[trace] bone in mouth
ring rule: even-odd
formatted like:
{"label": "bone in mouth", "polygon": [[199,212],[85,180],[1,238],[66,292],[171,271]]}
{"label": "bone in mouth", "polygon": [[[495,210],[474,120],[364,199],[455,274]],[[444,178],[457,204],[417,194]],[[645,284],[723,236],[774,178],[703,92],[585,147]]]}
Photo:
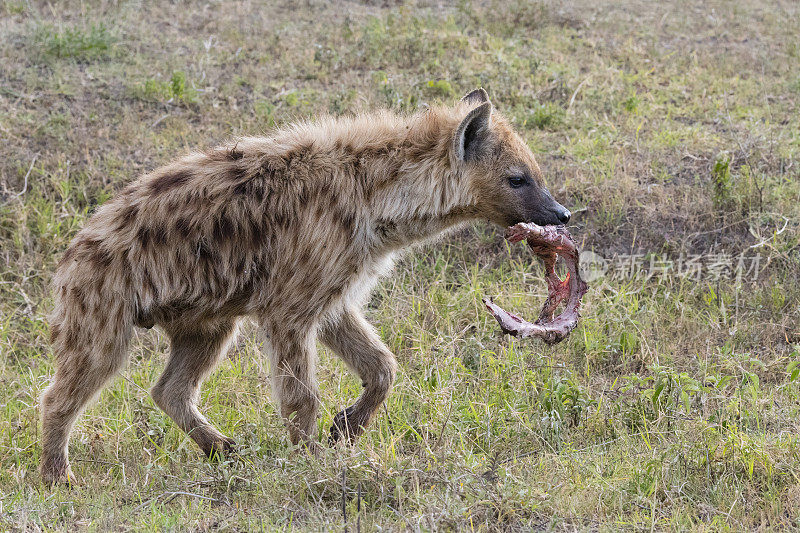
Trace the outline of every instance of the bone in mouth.
{"label": "bone in mouth", "polygon": [[[582,297],[589,287],[580,276],[579,265],[579,252],[570,234],[565,226],[541,226],[531,223],[520,223],[506,229],[506,239],[515,243],[525,239],[533,252],[543,260],[545,269],[545,277],[548,287],[548,295],[538,319],[533,323],[528,322],[521,318],[502,309],[489,298],[482,299],[489,311],[497,320],[504,333],[523,338],[530,337],[538,337],[548,344],[555,344],[565,339],[576,325],[580,316],[579,310]],[[556,260],[561,256],[568,271],[565,279],[561,280],[555,272]],[[559,304],[566,300],[565,308],[559,315],[553,316]]]}

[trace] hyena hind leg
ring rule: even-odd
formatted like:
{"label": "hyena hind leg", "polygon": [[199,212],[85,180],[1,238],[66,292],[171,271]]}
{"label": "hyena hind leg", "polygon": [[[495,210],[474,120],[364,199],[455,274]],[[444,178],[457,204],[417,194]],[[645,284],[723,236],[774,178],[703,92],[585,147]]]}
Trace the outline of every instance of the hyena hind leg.
{"label": "hyena hind leg", "polygon": [[200,326],[195,325],[190,328],[167,327],[171,341],[171,352],[166,366],[156,385],[151,389],[151,394],[156,404],[185,432],[194,440],[205,454],[210,457],[218,453],[230,452],[235,445],[234,441],[221,433],[200,413],[197,407],[201,384],[225,353],[235,337],[237,327],[235,319],[226,319],[213,324]]}
{"label": "hyena hind leg", "polygon": [[357,309],[347,308],[342,315],[326,324],[320,331],[320,340],[337,354],[361,378],[364,389],[362,394],[354,404],[336,415],[330,431],[329,444],[333,445],[343,436],[351,443],[362,433],[375,413],[386,399],[394,382],[397,364],[393,354],[382,342],[372,327]]}
{"label": "hyena hind leg", "polygon": [[80,347],[69,347],[64,345],[63,340],[57,340],[55,349],[58,366],[53,382],[43,394],[41,403],[42,417],[42,452],[40,464],[42,479],[48,485],[69,481],[73,477],[68,458],[68,447],[69,437],[77,418],[108,381],[123,366],[126,356],[129,332],[124,334],[126,338],[110,343],[116,347],[106,351],[98,350],[95,346],[109,346],[100,339],[87,343]]}

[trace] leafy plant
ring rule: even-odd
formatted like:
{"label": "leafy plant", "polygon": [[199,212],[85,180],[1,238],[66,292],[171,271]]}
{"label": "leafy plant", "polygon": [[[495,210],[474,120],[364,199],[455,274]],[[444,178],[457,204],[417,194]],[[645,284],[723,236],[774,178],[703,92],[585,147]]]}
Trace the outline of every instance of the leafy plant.
{"label": "leafy plant", "polygon": [[726,156],[719,156],[714,164],[711,175],[713,190],[712,200],[716,210],[724,212],[730,209],[732,202],[732,186],[730,166],[730,159]]}
{"label": "leafy plant", "polygon": [[445,80],[430,80],[425,84],[426,93],[433,97],[450,98],[454,97],[456,93],[449,81]]}
{"label": "leafy plant", "polygon": [[562,377],[556,378],[551,376],[542,383],[538,401],[543,413],[542,421],[545,427],[558,436],[564,428],[578,426],[586,410],[597,403],[584,389],[569,377]]}
{"label": "leafy plant", "polygon": [[39,26],[35,35],[37,44],[43,56],[59,59],[70,58],[82,60],[95,60],[110,55],[113,46],[117,40],[116,36],[102,23],[80,27],[79,26],[56,29],[52,26],[46,25]]}
{"label": "leafy plant", "polygon": [[186,74],[182,71],[174,71],[168,81],[149,79],[140,86],[134,90],[134,94],[141,99],[148,101],[172,103],[186,105],[199,103],[199,95],[196,89],[187,85],[187,81]]}
{"label": "leafy plant", "polygon": [[539,129],[554,129],[563,124],[566,115],[564,109],[555,103],[549,102],[534,104],[527,118],[526,122]]}

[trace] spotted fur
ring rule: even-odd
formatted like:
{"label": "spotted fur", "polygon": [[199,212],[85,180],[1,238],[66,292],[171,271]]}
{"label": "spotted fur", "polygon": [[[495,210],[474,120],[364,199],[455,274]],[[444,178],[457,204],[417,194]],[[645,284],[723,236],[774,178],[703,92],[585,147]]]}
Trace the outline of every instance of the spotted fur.
{"label": "spotted fur", "polygon": [[[541,174],[531,152],[502,116],[494,112],[483,89],[471,92],[455,106],[430,109],[410,117],[381,112],[351,118],[325,119],[288,126],[267,137],[247,137],[209,151],[192,153],[131,183],[92,216],[63,255],[53,279],[55,302],[50,321],[57,373],[42,399],[43,426],[42,475],[47,482],[69,479],[68,436],[80,412],[125,362],[133,328],[159,325],[171,339],[171,352],[165,370],[151,392],[155,401],[208,455],[229,449],[233,443],[202,416],[196,406],[200,385],[235,338],[239,317],[254,316],[265,333],[272,363],[273,390],[293,442],[310,441],[319,402],[315,374],[315,345],[317,338],[338,354],[363,381],[364,392],[354,405],[336,416],[329,440],[359,435],[388,394],[395,376],[396,360],[361,314],[361,306],[378,277],[389,270],[397,251],[467,221],[484,218],[505,226],[525,219],[545,223],[558,207],[542,185]],[[508,187],[508,172],[526,173],[531,181],[527,196]]]}

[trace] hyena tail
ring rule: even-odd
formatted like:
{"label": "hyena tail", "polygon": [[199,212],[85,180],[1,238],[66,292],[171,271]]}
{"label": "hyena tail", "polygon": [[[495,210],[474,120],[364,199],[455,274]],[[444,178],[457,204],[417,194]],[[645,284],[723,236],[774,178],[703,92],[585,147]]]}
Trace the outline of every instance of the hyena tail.
{"label": "hyena tail", "polygon": [[55,278],[55,305],[51,318],[51,337],[57,368],[53,381],[43,394],[41,401],[42,427],[42,453],[40,465],[43,481],[48,484],[67,481],[72,477],[67,450],[70,432],[80,414],[125,363],[135,315],[130,305],[131,299],[118,291],[119,287],[108,286],[113,282],[96,270],[87,272],[85,267],[76,266],[59,270]]}

